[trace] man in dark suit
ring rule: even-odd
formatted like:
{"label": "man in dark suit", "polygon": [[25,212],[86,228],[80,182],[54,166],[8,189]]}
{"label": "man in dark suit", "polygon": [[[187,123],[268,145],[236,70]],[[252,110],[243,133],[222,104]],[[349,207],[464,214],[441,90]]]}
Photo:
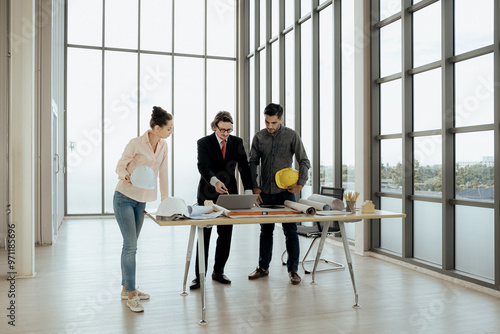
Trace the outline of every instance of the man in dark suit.
{"label": "man in dark suit", "polygon": [[[233,131],[233,120],[229,112],[221,111],[215,117],[211,125],[214,133],[198,140],[197,144],[198,158],[198,169],[201,175],[197,195],[198,205],[204,205],[204,200],[211,200],[215,203],[219,195],[225,193],[238,194],[238,186],[235,174],[237,166],[246,194],[252,194],[252,183],[249,165],[242,139],[229,134]],[[217,231],[218,235],[212,279],[223,284],[230,284],[231,282],[224,273],[224,268],[229,256],[233,225],[217,225]],[[205,252],[205,266],[207,268],[209,244],[212,228],[204,228]],[[190,286],[190,289],[198,289],[200,285],[199,281],[198,252],[197,248],[195,277]]]}

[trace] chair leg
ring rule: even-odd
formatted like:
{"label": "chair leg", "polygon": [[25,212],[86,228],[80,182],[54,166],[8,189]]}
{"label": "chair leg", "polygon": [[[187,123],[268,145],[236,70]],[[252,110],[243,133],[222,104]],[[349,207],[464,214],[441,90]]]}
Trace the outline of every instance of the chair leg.
{"label": "chair leg", "polygon": [[[340,270],[344,270],[345,266],[341,263],[331,260],[329,260],[322,258],[318,260],[331,265],[333,266],[331,268],[316,270],[316,273],[321,272],[333,271]],[[305,268],[305,263],[314,263],[315,261],[314,259],[310,260],[306,260],[315,242],[320,237],[314,237],[313,240],[302,261],[302,267],[305,273],[305,274],[309,274],[312,272]]]}
{"label": "chair leg", "polygon": [[284,256],[287,252],[286,247],[281,256],[281,259],[282,265],[286,265],[286,262],[284,260]]}

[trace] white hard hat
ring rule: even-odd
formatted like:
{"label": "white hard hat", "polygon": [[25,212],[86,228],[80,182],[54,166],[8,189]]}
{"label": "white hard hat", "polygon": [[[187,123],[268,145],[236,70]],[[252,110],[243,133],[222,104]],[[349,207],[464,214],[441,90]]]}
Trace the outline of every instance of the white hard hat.
{"label": "white hard hat", "polygon": [[180,218],[189,218],[190,216],[189,211],[188,213],[188,208],[183,199],[178,197],[168,197],[160,203],[156,215],[157,219],[164,220],[172,220]]}
{"label": "white hard hat", "polygon": [[146,189],[155,189],[156,185],[156,176],[152,168],[146,165],[141,165],[136,168],[131,175],[130,179],[133,185],[139,188]]}

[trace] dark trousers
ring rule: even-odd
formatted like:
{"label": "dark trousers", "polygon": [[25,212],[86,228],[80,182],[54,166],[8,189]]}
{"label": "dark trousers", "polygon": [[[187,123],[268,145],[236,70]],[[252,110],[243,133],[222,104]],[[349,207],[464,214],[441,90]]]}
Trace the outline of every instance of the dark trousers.
{"label": "dark trousers", "polygon": [[[283,232],[285,236],[285,242],[288,255],[287,266],[288,272],[297,272],[300,252],[299,241],[297,233],[297,227],[296,223],[282,223]],[[259,259],[259,267],[263,269],[268,269],[272,258],[273,240],[273,233],[275,226],[274,222],[270,224],[261,224]],[[260,194],[264,204],[284,205],[285,200],[295,201],[295,195],[287,191],[276,194],[266,194],[262,193]]]}
{"label": "dark trousers", "polygon": [[[228,259],[230,252],[231,241],[232,235],[233,225],[217,225],[217,231],[218,235],[216,247],[215,260],[213,272],[220,275],[224,273],[224,268]],[[207,273],[208,261],[209,247],[212,230],[216,226],[209,228],[204,228],[204,242],[205,268]],[[198,246],[197,247],[196,256],[195,273],[197,278],[199,278],[199,270],[198,261],[199,257]]]}

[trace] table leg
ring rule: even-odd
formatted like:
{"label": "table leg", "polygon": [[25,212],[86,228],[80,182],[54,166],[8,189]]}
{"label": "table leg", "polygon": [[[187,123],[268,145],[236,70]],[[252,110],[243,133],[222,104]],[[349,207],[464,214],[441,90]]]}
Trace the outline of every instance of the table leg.
{"label": "table leg", "polygon": [[317,267],[320,260],[321,255],[328,231],[330,225],[330,221],[325,221],[323,225],[321,238],[319,243],[315,261],[312,273],[312,280],[311,284],[315,284],[315,276]]}
{"label": "table leg", "polygon": [[194,243],[194,239],[196,232],[196,226],[192,224],[189,239],[187,252],[186,259],[185,270],[183,284],[183,291],[180,295],[184,296],[188,295],[186,287],[189,269],[192,256],[193,247]]}
{"label": "table leg", "polygon": [[202,318],[199,322],[200,325],[207,325],[208,323],[206,320],[206,308],[205,299],[206,295],[205,286],[205,272],[206,270],[205,265],[204,242],[204,232],[203,228],[206,226],[200,225],[198,228],[198,257],[199,275],[201,294]]}
{"label": "table leg", "polygon": [[354,274],[351,257],[349,244],[346,236],[344,223],[343,221],[339,221],[339,225],[345,253],[348,266],[351,279],[355,296],[355,303],[352,308],[359,308],[360,306],[358,303],[358,295],[355,281]]}

